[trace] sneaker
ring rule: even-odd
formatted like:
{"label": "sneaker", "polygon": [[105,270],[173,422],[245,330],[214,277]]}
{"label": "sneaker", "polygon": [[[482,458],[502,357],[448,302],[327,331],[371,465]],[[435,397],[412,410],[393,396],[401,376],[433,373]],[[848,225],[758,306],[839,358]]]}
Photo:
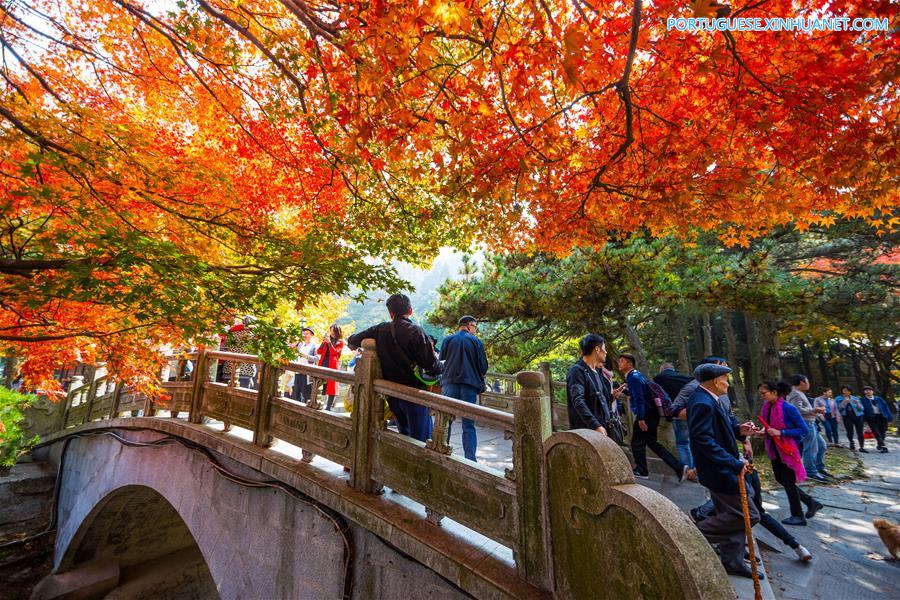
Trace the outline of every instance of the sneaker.
{"label": "sneaker", "polygon": [[634,469],[633,472],[634,477],[638,479],[649,479],[649,473],[643,473],[637,469]]}
{"label": "sneaker", "polygon": [[889,453],[889,450],[885,447],[884,447],[880,449],[881,454],[882,453]]}
{"label": "sneaker", "polygon": [[812,555],[810,553],[806,548],[799,544],[796,548],[793,548],[798,558],[802,562],[808,562],[812,559]]}
{"label": "sneaker", "polygon": [[822,475],[817,473],[818,474],[810,475],[809,478],[810,479],[823,483],[829,483],[829,481],[826,477]]}
{"label": "sneaker", "polygon": [[861,447],[859,450],[860,453],[869,453],[869,451],[864,448]]}
{"label": "sneaker", "polygon": [[830,478],[834,478],[834,474],[833,476],[829,471],[823,468],[822,469],[818,469],[818,473],[825,476],[826,477]]}
{"label": "sneaker", "polygon": [[843,445],[840,443],[835,443],[833,446],[837,448],[843,448]]}
{"label": "sneaker", "polygon": [[806,526],[806,521],[803,517],[797,516],[792,516],[781,521],[782,524],[793,526]]}
{"label": "sneaker", "polygon": [[808,507],[808,509],[804,516],[808,519],[813,518],[818,511],[824,508],[824,505],[817,501],[813,500],[813,502]]}

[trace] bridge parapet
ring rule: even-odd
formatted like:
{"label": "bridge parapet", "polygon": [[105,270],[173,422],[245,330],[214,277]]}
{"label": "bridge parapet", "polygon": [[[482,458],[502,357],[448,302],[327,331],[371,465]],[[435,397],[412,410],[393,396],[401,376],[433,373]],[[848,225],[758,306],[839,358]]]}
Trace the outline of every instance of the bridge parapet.
{"label": "bridge parapet", "polygon": [[[109,390],[102,380],[70,392],[65,409],[64,428],[99,419],[114,419],[127,412],[149,416],[162,409],[197,424],[208,418],[252,431],[254,444],[265,449],[279,439],[301,448],[306,462],[319,455],[350,470],[349,486],[365,494],[378,494],[384,486],[425,506],[428,519],[437,526],[445,516],[513,550],[517,575],[537,588],[553,592],[559,597],[580,597],[576,590],[593,589],[598,597],[629,597],[637,589],[628,577],[598,580],[604,571],[590,564],[614,564],[626,546],[629,561],[643,561],[665,571],[672,598],[725,597],[731,593],[727,578],[714,554],[687,517],[661,495],[635,484],[626,456],[617,445],[594,431],[552,434],[551,383],[541,371],[520,372],[515,379],[512,413],[469,403],[381,379],[374,339],[363,341],[364,352],[354,373],[294,362],[270,366],[254,355],[207,351],[173,357],[175,377],[160,384],[171,396],[167,401],[144,397],[119,386]],[[502,472],[453,455],[449,442],[449,424],[463,417],[501,431],[513,440],[513,467]],[[388,429],[384,418],[387,395],[428,407],[434,416],[434,435],[425,444]],[[351,387],[355,405],[350,417],[322,410],[318,390],[329,379]],[[240,387],[237,376],[226,383],[215,381],[219,362],[238,364],[256,364],[259,375],[257,390]],[[312,395],[306,403],[280,395],[278,382],[284,372],[305,375],[312,384]],[[591,541],[593,563],[574,558],[581,546]],[[193,373],[184,368],[188,359],[194,363]]]}

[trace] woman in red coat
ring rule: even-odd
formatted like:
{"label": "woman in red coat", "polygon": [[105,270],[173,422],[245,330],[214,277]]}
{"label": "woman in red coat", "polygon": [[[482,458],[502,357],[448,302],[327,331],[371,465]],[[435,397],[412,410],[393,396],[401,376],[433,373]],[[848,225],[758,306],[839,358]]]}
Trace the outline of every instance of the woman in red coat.
{"label": "woman in red coat", "polygon": [[[328,335],[324,337],[320,345],[317,350],[319,357],[318,365],[335,369],[339,368],[339,360],[344,346],[341,329],[336,323],[329,328]],[[326,410],[331,411],[337,392],[337,382],[329,379],[323,387],[323,391],[328,397],[326,406]]]}

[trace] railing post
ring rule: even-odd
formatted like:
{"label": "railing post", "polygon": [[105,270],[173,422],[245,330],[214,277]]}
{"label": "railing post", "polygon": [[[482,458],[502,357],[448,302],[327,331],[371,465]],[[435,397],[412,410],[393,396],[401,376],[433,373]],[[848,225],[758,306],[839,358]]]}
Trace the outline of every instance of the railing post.
{"label": "railing post", "polygon": [[67,392],[65,401],[65,405],[64,409],[62,413],[62,420],[61,425],[59,429],[60,431],[64,430],[67,426],[68,419],[74,397],[73,389],[71,386]]}
{"label": "railing post", "polygon": [[553,386],[552,375],[549,362],[541,362],[539,365],[539,371],[543,374],[544,378],[543,386],[545,395],[547,395],[550,400],[551,406],[555,401]]}
{"label": "railing post", "polygon": [[88,368],[88,374],[89,380],[87,394],[87,402],[86,411],[82,422],[86,423],[90,422],[95,398],[96,398],[97,384],[97,368],[93,366]]}
{"label": "railing post", "polygon": [[124,393],[125,384],[120,381],[115,385],[113,397],[111,404],[109,418],[113,419],[117,417],[119,410],[119,406],[122,394]]}
{"label": "railing post", "polygon": [[531,371],[518,372],[516,377],[521,389],[514,405],[515,430],[513,447],[514,469],[519,517],[519,537],[514,557],[521,576],[536,586],[549,590],[551,583],[549,553],[550,543],[547,537],[548,527],[546,489],[547,481],[544,457],[544,442],[552,433],[551,423],[550,398],[545,394],[544,377],[541,372]]}
{"label": "railing post", "polygon": [[206,348],[198,351],[197,359],[193,373],[193,382],[189,415],[189,423],[201,423],[202,398],[205,388],[205,382],[210,379],[207,372],[209,364],[208,356]]}
{"label": "railing post", "polygon": [[375,432],[383,426],[384,413],[383,400],[374,390],[374,380],[380,376],[380,367],[374,339],[364,339],[362,343],[363,353],[355,367],[354,397],[355,401],[352,416],[352,461],[350,483],[354,488],[369,494],[380,492],[381,486],[372,478],[374,441]]}
{"label": "railing post", "polygon": [[253,439],[253,443],[259,446],[266,447],[271,446],[273,437],[268,434],[269,416],[271,405],[271,400],[278,386],[279,370],[276,366],[263,363],[261,364],[255,411],[255,423]]}

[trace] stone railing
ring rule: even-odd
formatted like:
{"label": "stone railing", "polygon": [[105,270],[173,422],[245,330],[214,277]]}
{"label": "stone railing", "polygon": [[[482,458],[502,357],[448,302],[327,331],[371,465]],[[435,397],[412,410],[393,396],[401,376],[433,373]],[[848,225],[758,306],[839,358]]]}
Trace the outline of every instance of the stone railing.
{"label": "stone railing", "polygon": [[[628,460],[622,450],[607,438],[593,431],[553,433],[551,425],[553,385],[541,371],[522,371],[507,381],[508,411],[474,404],[382,380],[374,340],[365,340],[354,374],[293,361],[271,366],[253,355],[208,351],[171,357],[161,384],[170,398],[156,399],[139,395],[99,377],[68,393],[62,428],[127,414],[153,417],[159,409],[197,424],[209,419],[252,431],[254,444],[266,448],[279,439],[301,448],[304,462],[320,456],[349,469],[349,485],[365,494],[378,494],[384,486],[425,506],[427,519],[439,526],[444,516],[512,549],[518,577],[559,597],[611,597],[708,598],[729,596],[731,589],[716,557],[689,519],[665,498],[647,488],[635,485]],[[463,417],[505,433],[512,441],[512,467],[502,472],[453,454],[449,441],[449,424]],[[385,398],[389,396],[427,407],[435,418],[432,438],[424,443],[390,430],[385,423]],[[329,379],[350,388],[355,402],[350,416],[323,411],[319,389]],[[305,404],[283,396],[279,385],[284,372],[305,375],[312,383],[312,395]],[[236,376],[225,383],[216,381],[219,363],[231,363],[230,372],[235,374],[240,363],[257,365],[257,389],[242,388]],[[623,575],[647,566],[653,570],[637,578]],[[186,361],[192,361],[193,371],[187,374]]]}

